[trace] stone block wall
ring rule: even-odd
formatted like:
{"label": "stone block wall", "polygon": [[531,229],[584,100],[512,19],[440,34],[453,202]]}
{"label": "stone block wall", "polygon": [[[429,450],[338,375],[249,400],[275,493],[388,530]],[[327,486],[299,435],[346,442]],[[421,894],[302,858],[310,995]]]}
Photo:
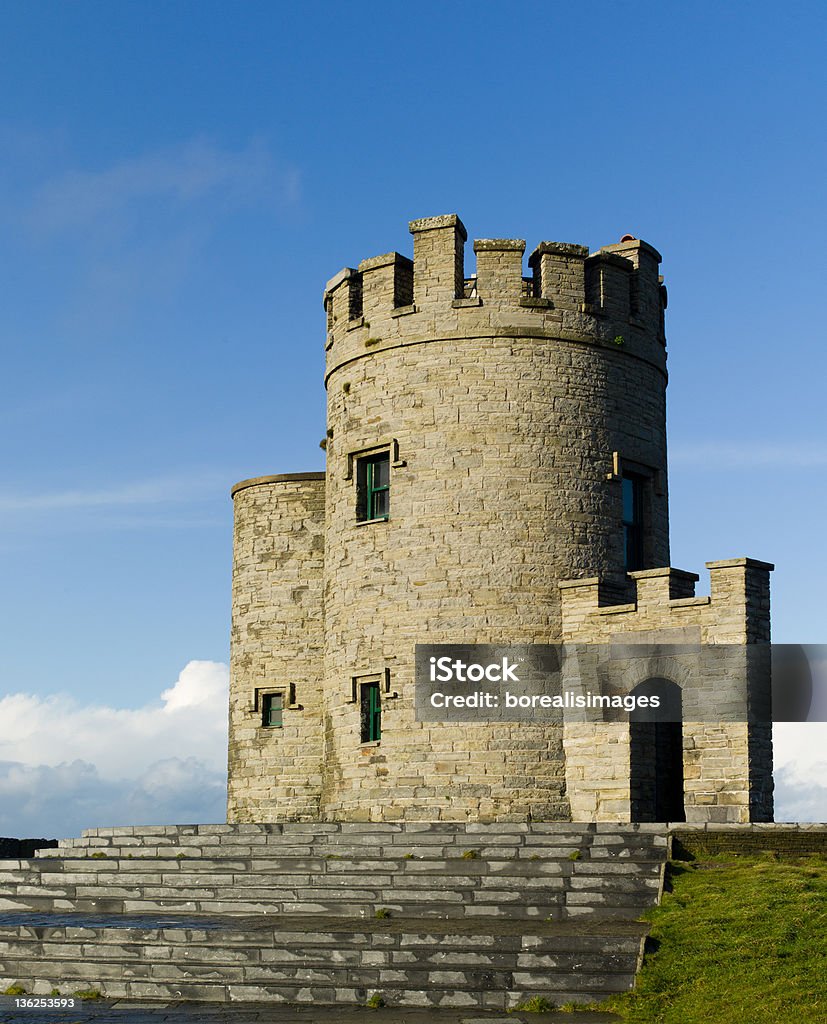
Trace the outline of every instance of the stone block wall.
{"label": "stone block wall", "polygon": [[[322,714],[323,631],[324,473],[282,475],[245,481],[234,488],[234,543],[231,662],[228,821],[314,820],[318,819],[323,757]],[[262,725],[262,697],[272,693],[283,697],[283,728],[273,728]]]}
{"label": "stone block wall", "polygon": [[[773,565],[745,558],[707,563],[711,582],[711,596],[693,596],[696,575],[669,568],[631,573],[637,589],[633,603],[611,604],[597,578],[563,581],[563,642],[606,645],[612,642],[663,644],[753,645],[769,643],[769,575]],[[771,726],[762,723],[695,721],[683,721],[683,751],[686,821],[741,822],[772,820],[772,759]],[[628,723],[567,723],[564,741],[567,767],[567,791],[574,819],[629,821],[631,813],[629,767],[630,731]],[[770,699],[768,666],[761,663],[762,648],[755,657],[744,661],[742,682],[750,706],[764,708]],[[665,665],[663,674],[680,686],[696,685],[681,677],[679,664]],[[701,684],[709,687],[712,706],[715,686],[723,687],[728,681],[710,679]]]}
{"label": "stone block wall", "polygon": [[[619,454],[653,473],[647,549],[650,565],[669,561],[665,444],[665,354],[660,319],[629,321],[634,263],[617,254],[627,295],[620,322],[607,294],[588,307],[587,290],[595,273],[582,246],[543,242],[529,260],[535,274],[529,296],[522,275],[522,239],[479,239],[474,242],[477,275],[468,289],[464,263],[465,228],[455,215],[414,221],[413,303],[403,304],[410,272],[406,259],[394,253],[364,261],[334,277],[326,292],[328,420],[325,579],[325,779],[321,806],[334,818],[477,820],[567,817],[560,723],[437,724],[416,722],[413,705],[413,655],[416,642],[549,643],[561,635],[559,580],[574,573],[622,575],[621,491],[615,473]],[[354,466],[360,455],[385,447],[391,454],[390,519],[382,523],[357,524]],[[383,679],[383,735],[379,747],[361,745],[355,687],[365,678]]]}

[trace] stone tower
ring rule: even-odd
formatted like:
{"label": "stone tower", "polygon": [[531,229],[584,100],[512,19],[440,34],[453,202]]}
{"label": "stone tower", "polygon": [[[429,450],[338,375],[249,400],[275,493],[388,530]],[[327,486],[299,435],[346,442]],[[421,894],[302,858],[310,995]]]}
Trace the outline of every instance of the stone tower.
{"label": "stone tower", "polygon": [[[395,252],[368,259],[335,275],[326,288],[327,472],[261,477],[235,486],[229,820],[481,820],[630,818],[628,766],[609,726],[597,736],[565,732],[562,723],[429,723],[416,721],[413,706],[413,652],[415,643],[511,644],[604,639],[589,617],[608,601],[637,611],[636,597],[658,590],[659,614],[645,621],[648,638],[677,628],[701,641],[701,625],[680,617],[677,602],[694,599],[694,575],[668,569],[669,563],[665,398],[667,377],[660,256],[650,244],[628,237],[591,255],[580,245],[543,241],[529,256],[530,277],[523,277],[523,240],[476,239],[476,276],[465,278],[465,228],[454,215],[412,221],[413,261]],[[752,744],[736,755],[744,776],[735,816],[766,817],[766,779],[760,799],[749,794],[765,751]],[[583,743],[614,744],[605,779],[588,779]],[[741,598],[757,572],[760,586],[770,567],[751,562],[741,573]],[[735,643],[768,634],[768,604],[750,635],[745,624]],[[740,601],[737,587],[720,598],[730,612]]]}

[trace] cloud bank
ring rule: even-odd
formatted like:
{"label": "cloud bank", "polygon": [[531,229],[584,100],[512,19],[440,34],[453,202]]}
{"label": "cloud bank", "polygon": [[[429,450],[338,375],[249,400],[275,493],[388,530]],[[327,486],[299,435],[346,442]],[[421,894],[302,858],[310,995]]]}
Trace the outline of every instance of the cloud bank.
{"label": "cloud bank", "polygon": [[776,789],[775,794],[776,811],[775,816],[776,821],[827,821],[827,723],[811,723],[802,724],[784,724],[775,726],[773,732]]}
{"label": "cloud bank", "polygon": [[83,828],[105,825],[223,821],[225,817],[228,666],[212,661],[190,661],[172,687],[162,693],[159,700],[137,709],[80,704],[62,693],[44,698],[15,693],[0,699],[0,835],[60,837],[78,835]]}

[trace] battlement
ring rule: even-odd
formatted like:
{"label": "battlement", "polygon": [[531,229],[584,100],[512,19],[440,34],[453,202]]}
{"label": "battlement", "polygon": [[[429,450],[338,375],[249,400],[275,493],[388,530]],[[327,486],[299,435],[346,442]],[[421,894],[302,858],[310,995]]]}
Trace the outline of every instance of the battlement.
{"label": "battlement", "polygon": [[699,578],[697,574],[669,567],[632,572],[628,574],[634,588],[634,600],[623,603],[615,603],[611,584],[596,577],[577,580],[567,580],[560,583],[564,642],[605,643],[618,633],[639,632],[645,635],[667,630],[694,631],[694,643],[768,643],[770,639],[770,594],[769,575],[774,565],[746,557],[705,563],[710,575],[710,596],[695,596],[695,584]]}
{"label": "battlement", "polygon": [[413,260],[395,251],[375,256],[340,271],[327,284],[323,298],[327,317],[327,348],[334,363],[351,360],[363,348],[407,342],[436,328],[442,336],[477,333],[496,326],[501,334],[512,323],[521,334],[593,338],[621,346],[635,343],[641,338],[664,347],[663,311],[666,297],[658,272],[661,256],[651,245],[629,236],[590,255],[588,247],[572,243],[545,241],[538,244],[528,257],[529,276],[522,274],[526,242],[521,239],[475,239],[476,274],[466,275],[465,254],[467,231],[458,216],[452,214],[410,221],[409,228],[413,238]]}

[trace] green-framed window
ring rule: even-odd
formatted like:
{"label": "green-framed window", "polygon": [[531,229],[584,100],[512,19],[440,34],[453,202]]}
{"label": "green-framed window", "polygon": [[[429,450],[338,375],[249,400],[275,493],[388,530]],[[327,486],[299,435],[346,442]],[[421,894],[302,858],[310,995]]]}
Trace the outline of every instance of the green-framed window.
{"label": "green-framed window", "polygon": [[262,726],[269,728],[279,728],[283,727],[283,695],[280,693],[271,693],[267,694],[263,694],[261,699],[262,719]]}
{"label": "green-framed window", "polygon": [[377,454],[359,458],[357,462],[357,520],[362,521],[387,520],[389,516],[390,476],[390,453],[386,451]]}
{"label": "green-framed window", "polygon": [[381,706],[380,685],[378,681],[361,684],[360,694],[361,742],[375,742],[381,740]]}
{"label": "green-framed window", "polygon": [[625,561],[625,571],[634,571],[644,568],[644,478],[638,474],[625,473],[622,478],[622,515],[624,535]]}

